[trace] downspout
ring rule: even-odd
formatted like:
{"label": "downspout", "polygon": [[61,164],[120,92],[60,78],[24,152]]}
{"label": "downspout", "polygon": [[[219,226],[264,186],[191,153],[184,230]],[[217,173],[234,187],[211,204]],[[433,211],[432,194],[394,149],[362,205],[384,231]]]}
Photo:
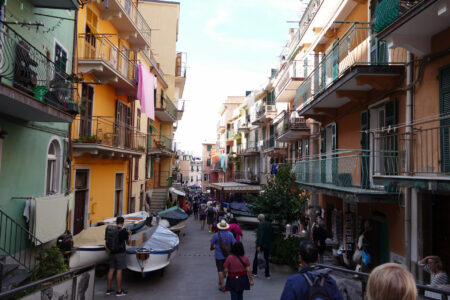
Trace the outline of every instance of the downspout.
{"label": "downspout", "polygon": [[[413,86],[412,86],[406,90],[406,114],[405,118],[406,124],[406,153],[405,172],[408,176],[411,171],[411,159],[412,155],[411,150],[412,143],[411,142],[412,125],[413,101]],[[411,192],[411,188],[405,188],[405,215],[404,219],[405,235],[405,264],[408,270],[411,270]],[[411,85],[413,78],[413,68],[414,60],[413,55],[408,50],[407,55],[407,70],[406,68],[407,76],[406,78],[407,82],[407,87]]]}
{"label": "downspout", "polygon": [[[128,160],[129,162],[129,172],[128,191],[127,211],[127,213],[132,213],[130,210],[131,205],[132,185],[133,180],[134,176],[133,171],[133,157],[132,157]],[[133,100],[132,105],[131,124],[134,125],[130,128],[132,128],[131,132],[133,132],[135,129],[134,123],[135,119],[135,100],[134,102]],[[131,138],[132,142],[131,142],[133,146],[134,143],[134,135],[132,134]]]}

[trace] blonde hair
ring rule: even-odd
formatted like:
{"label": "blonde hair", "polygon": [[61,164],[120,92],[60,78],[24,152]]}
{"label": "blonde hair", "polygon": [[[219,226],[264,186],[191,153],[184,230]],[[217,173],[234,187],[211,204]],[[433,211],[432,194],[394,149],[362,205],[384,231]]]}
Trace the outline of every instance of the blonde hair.
{"label": "blonde hair", "polygon": [[411,273],[402,265],[394,263],[386,263],[375,268],[370,274],[367,285],[366,298],[368,300],[417,300],[417,291],[414,279]]}

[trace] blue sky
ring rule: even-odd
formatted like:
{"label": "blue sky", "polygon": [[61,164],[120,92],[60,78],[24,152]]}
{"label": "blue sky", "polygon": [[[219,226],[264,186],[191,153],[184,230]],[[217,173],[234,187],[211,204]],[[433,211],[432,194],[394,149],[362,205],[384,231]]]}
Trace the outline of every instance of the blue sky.
{"label": "blue sky", "polygon": [[270,74],[270,69],[277,66],[279,60],[278,56],[287,40],[289,28],[297,25],[286,21],[298,20],[298,13],[300,6],[300,0],[181,0],[179,32],[177,50],[187,52],[187,78],[183,98],[187,100],[183,118],[180,122],[176,135],[179,149],[201,154],[201,144],[204,140],[215,142],[219,105],[229,96],[235,96],[244,95],[246,90],[255,90],[263,85]]}

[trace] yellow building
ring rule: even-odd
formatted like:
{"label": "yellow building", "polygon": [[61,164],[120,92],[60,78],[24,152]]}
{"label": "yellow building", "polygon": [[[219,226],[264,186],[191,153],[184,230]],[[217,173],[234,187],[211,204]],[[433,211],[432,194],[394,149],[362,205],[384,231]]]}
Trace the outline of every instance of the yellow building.
{"label": "yellow building", "polygon": [[151,27],[159,30],[152,31],[152,44],[151,48],[157,61],[161,74],[156,77],[165,81],[167,88],[162,88],[159,82],[155,92],[156,97],[155,106],[155,120],[149,127],[149,135],[147,157],[147,171],[146,194],[150,197],[151,210],[159,210],[164,208],[168,197],[168,188],[171,182],[175,152],[173,139],[177,121],[181,119],[183,112],[183,105],[179,102],[182,97],[186,78],[186,53],[177,52],[176,45],[178,38],[178,31],[180,4],[176,2],[164,1],[145,1],[138,2],[140,11]]}
{"label": "yellow building", "polygon": [[72,148],[73,160],[72,183],[75,194],[75,204],[72,214],[72,229],[75,234],[91,224],[113,216],[117,216],[129,211],[137,205],[130,203],[130,193],[133,161],[144,156],[147,145],[146,124],[146,117],[138,121],[134,113],[138,108],[136,99],[137,85],[137,52],[150,48],[150,28],[138,9],[136,1],[120,0],[110,0],[109,2],[89,1],[79,10],[77,28],[78,35],[77,52],[77,73],[83,80],[79,92],[81,96],[80,104],[81,110],[79,117],[72,124]]}

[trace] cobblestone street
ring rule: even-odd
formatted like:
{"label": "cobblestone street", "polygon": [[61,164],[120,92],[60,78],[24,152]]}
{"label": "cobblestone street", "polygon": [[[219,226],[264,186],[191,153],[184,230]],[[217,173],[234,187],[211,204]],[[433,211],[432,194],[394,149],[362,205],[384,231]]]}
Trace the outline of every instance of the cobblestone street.
{"label": "cobblestone street", "polygon": [[[168,300],[175,299],[230,299],[229,293],[223,293],[217,290],[218,279],[214,259],[214,252],[209,250],[209,241],[212,235],[205,231],[201,231],[199,223],[191,217],[188,221],[188,225],[182,232],[180,236],[180,245],[178,253],[169,266],[165,269],[162,278],[159,271],[149,274],[144,278],[140,274],[128,271],[124,272],[124,288],[128,290],[128,299],[164,299]],[[286,279],[295,272],[286,268],[272,265],[272,280],[266,280],[263,276],[255,279],[255,284],[250,291],[244,292],[244,299],[279,299]],[[255,236],[252,230],[244,230],[243,241],[247,255],[252,262],[255,249]],[[96,279],[95,299],[105,299],[112,296],[105,296],[106,286],[106,274]]]}

